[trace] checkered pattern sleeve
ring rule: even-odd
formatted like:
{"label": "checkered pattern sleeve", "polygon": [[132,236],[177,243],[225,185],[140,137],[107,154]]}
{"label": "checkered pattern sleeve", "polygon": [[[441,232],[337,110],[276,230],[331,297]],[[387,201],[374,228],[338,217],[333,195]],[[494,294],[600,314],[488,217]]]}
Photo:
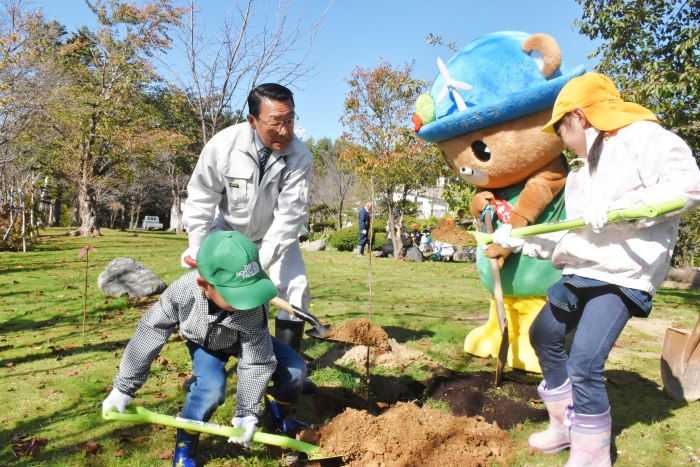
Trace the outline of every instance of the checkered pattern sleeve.
{"label": "checkered pattern sleeve", "polygon": [[262,416],[262,408],[261,401],[277,364],[273,351],[271,336],[268,332],[240,334],[240,350],[237,371],[238,375],[236,416],[243,417],[250,415],[254,415],[258,417]]}
{"label": "checkered pattern sleeve", "polygon": [[180,320],[178,312],[180,308],[191,308],[194,299],[191,287],[183,279],[188,276],[184,276],[175,282],[161,295],[160,300],[149,309],[142,317],[133,336],[127,345],[123,355],[118,373],[113,382],[114,387],[125,393],[134,394],[144,383],[148,377],[151,365],[172,333],[174,333]]}

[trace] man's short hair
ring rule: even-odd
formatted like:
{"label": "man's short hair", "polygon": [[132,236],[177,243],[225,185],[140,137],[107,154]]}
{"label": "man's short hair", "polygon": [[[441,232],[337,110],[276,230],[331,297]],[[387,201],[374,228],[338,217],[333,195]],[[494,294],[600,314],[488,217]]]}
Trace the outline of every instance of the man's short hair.
{"label": "man's short hair", "polygon": [[293,107],[294,105],[293,93],[286,87],[276,83],[265,83],[257,86],[251,90],[247,98],[249,110],[249,113],[255,117],[259,117],[260,108],[263,99],[266,99],[274,101],[291,101]]}

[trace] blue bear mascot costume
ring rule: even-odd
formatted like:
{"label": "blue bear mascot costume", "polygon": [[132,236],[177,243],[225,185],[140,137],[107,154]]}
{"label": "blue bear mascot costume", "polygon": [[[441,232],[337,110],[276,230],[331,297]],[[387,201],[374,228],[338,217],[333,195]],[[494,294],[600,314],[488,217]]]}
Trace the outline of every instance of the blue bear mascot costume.
{"label": "blue bear mascot costume", "polygon": [[[563,154],[563,145],[559,137],[540,131],[550,118],[555,100],[562,87],[571,79],[584,73],[583,65],[570,70],[563,64],[559,46],[550,35],[519,32],[497,32],[478,37],[445,63],[438,59],[439,73],[435,79],[431,91],[420,96],[416,102],[415,131],[420,138],[437,144],[449,168],[464,181],[478,187],[470,208],[477,220],[489,206],[495,213],[494,231],[504,223],[517,227],[564,219],[563,192],[568,166]],[[541,372],[537,358],[529,342],[528,332],[530,325],[546,301],[546,290],[562,276],[549,262],[521,256],[492,243],[488,247],[489,257],[496,257],[499,264],[510,343],[507,365],[532,372]],[[471,331],[465,339],[465,351],[476,356],[487,357],[497,355],[501,338],[495,303],[492,298],[488,322]],[[484,246],[479,246],[477,265],[482,284],[494,295],[490,261],[484,254]]]}

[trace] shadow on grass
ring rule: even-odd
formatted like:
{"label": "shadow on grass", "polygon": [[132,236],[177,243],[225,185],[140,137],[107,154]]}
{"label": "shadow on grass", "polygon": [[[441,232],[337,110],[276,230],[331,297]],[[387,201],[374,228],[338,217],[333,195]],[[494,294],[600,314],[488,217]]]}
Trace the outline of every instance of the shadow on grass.
{"label": "shadow on grass", "polygon": [[383,326],[382,328],[386,331],[390,338],[395,339],[398,343],[402,344],[410,341],[414,341],[426,338],[430,338],[435,336],[435,332],[425,329],[419,330],[415,330],[403,327],[393,326]]}
{"label": "shadow on grass", "polygon": [[662,390],[657,383],[645,378],[636,372],[621,370],[606,370],[604,374],[606,379],[606,387],[611,407],[613,442],[611,453],[614,462],[616,457],[617,449],[613,440],[625,429],[637,424],[649,426],[656,424],[663,420],[674,417],[673,411],[688,406],[686,402],[673,400]]}

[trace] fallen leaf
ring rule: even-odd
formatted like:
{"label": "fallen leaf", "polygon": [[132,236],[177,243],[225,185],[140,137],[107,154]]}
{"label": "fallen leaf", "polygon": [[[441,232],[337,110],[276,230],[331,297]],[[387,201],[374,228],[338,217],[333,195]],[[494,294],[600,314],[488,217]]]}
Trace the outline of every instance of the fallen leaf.
{"label": "fallen leaf", "polygon": [[160,356],[155,359],[155,362],[159,364],[166,365],[168,364],[168,360]]}
{"label": "fallen leaf", "polygon": [[173,452],[174,451],[169,450],[162,453],[158,456],[161,459],[172,459],[174,455]]}
{"label": "fallen leaf", "polygon": [[44,397],[49,397],[56,393],[57,392],[61,392],[54,389],[50,389],[52,390],[45,391],[43,394]]}
{"label": "fallen leaf", "polygon": [[115,457],[117,457],[121,458],[122,457],[124,453],[123,449],[121,449],[115,453]]}
{"label": "fallen leaf", "polygon": [[100,448],[99,444],[94,441],[86,441],[88,442],[81,443],[74,446],[69,449],[69,452],[75,452],[84,451],[88,457],[89,456],[94,455],[99,453]]}
{"label": "fallen leaf", "polygon": [[152,397],[159,398],[166,398],[167,396],[161,393],[156,393],[152,395],[154,396]]}
{"label": "fallen leaf", "polygon": [[4,364],[6,365],[4,366],[9,367],[11,367],[15,364],[12,362],[8,362]]}
{"label": "fallen leaf", "polygon": [[45,388],[45,384],[41,384],[34,386],[38,389],[42,389]]}
{"label": "fallen leaf", "polygon": [[12,445],[12,450],[17,458],[29,456],[32,457],[40,453],[43,448],[45,447],[48,442],[48,440],[44,438],[36,437]]}
{"label": "fallen leaf", "polygon": [[66,376],[73,376],[79,373],[78,372],[77,370],[71,370],[66,373]]}
{"label": "fallen leaf", "polygon": [[141,437],[124,438],[123,437],[122,442],[136,443],[146,442],[149,438],[148,436],[139,436]]}

